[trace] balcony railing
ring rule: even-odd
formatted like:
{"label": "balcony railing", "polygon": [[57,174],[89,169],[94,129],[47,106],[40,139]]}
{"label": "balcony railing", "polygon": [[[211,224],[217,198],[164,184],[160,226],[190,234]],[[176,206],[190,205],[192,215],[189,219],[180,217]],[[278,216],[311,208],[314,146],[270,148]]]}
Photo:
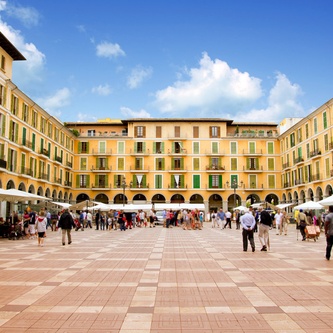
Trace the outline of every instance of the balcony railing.
{"label": "balcony railing", "polygon": [[49,180],[49,174],[44,173],[40,173],[38,176],[39,179],[47,181]]}
{"label": "balcony railing", "polygon": [[219,170],[223,170],[223,171],[225,170],[225,166],[215,165],[208,165],[207,167],[206,165],[206,170],[214,170],[218,171]]}
{"label": "balcony railing", "polygon": [[246,149],[243,149],[242,153],[245,155],[262,155],[262,149],[251,150],[250,148],[250,150]]}
{"label": "balcony railing", "polygon": [[286,164],[285,162],[282,166],[283,169],[289,168],[290,167],[290,163],[288,161]]}
{"label": "balcony railing", "polygon": [[314,150],[310,152],[310,158],[320,155],[321,155],[321,151],[319,149],[315,149],[317,150]]}
{"label": "balcony railing", "polygon": [[62,157],[58,156],[55,156],[54,160],[57,162],[62,163]]}
{"label": "balcony railing", "polygon": [[29,176],[31,176],[32,178],[33,174],[33,170],[29,168],[24,168],[24,166],[21,170],[21,174]]}
{"label": "balcony railing", "polygon": [[21,140],[21,144],[24,148],[25,147],[29,149],[32,149],[33,146],[31,141],[26,140],[22,138]]}
{"label": "balcony railing", "polygon": [[66,164],[66,166],[72,168],[72,162],[67,161]]}
{"label": "balcony railing", "polygon": [[298,157],[294,159],[294,164],[298,164],[299,163],[304,162],[304,158],[302,157]]}
{"label": "balcony railing", "polygon": [[168,189],[176,189],[174,190],[183,189],[187,189],[187,184],[183,184],[177,185],[171,184],[173,185],[168,184]]}
{"label": "balcony railing", "polygon": [[104,182],[101,182],[97,183],[91,185],[92,189],[97,189],[95,188],[102,189],[111,189],[111,184],[107,184]]}
{"label": "balcony railing", "polygon": [[314,181],[318,181],[322,179],[321,176],[322,175],[318,173],[316,174],[312,174],[311,178],[313,182]]}

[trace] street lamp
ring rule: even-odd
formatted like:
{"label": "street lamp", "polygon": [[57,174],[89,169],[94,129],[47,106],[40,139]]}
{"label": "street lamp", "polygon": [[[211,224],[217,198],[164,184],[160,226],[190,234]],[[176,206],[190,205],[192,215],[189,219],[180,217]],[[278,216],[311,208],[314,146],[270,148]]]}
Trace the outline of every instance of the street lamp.
{"label": "street lamp", "polygon": [[[228,180],[226,183],[227,187],[233,188],[234,190],[234,207],[236,207],[237,206],[236,201],[236,191],[238,187],[242,187],[243,185],[243,181],[239,182],[241,183],[239,185],[236,180],[232,180],[231,185]],[[230,186],[228,185],[230,184]]]}

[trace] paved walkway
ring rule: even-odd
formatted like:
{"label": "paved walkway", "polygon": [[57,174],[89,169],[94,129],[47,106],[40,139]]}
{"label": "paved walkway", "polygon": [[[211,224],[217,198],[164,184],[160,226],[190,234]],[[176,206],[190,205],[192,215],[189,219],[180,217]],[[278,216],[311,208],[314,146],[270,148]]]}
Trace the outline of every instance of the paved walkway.
{"label": "paved walkway", "polygon": [[0,239],[0,332],[88,333],[157,333],[224,332],[269,333],[274,332],[299,333],[308,332],[333,333],[333,261],[328,261],[324,258],[325,240],[322,234],[317,242],[297,240],[296,231],[291,228],[288,236],[278,236],[271,230],[271,252],[261,252],[257,234],[255,238],[257,249],[255,253],[242,251],[241,230],[225,230],[213,229],[207,224],[202,231],[185,231],[178,228],[166,229],[161,227],[108,232],[91,229],[74,232],[72,245],[61,246],[61,233],[48,231],[44,247],[37,247],[36,240],[15,240]]}

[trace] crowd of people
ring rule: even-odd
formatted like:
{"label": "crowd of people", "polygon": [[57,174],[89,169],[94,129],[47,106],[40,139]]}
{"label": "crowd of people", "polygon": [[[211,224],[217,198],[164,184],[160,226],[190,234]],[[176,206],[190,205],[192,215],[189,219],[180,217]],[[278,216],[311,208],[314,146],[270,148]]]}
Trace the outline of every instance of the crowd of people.
{"label": "crowd of people", "polygon": [[[88,210],[83,210],[78,214],[67,209],[53,214],[45,209],[41,209],[38,213],[33,210],[26,209],[22,215],[13,212],[10,221],[1,221],[1,236],[9,237],[9,233],[13,232],[19,237],[30,239],[37,239],[39,246],[43,247],[48,227],[51,231],[62,230],[62,245],[68,244],[72,244],[71,231],[74,227],[76,230],[95,227],[96,230],[116,230],[125,231],[136,227],[141,228],[149,227],[154,229],[157,219],[156,212],[153,208],[149,211],[139,210],[135,212],[128,212],[112,210],[106,212],[98,211],[94,214]],[[266,210],[260,207],[255,211],[250,206],[246,212],[237,210],[233,214],[228,211],[224,212],[222,208],[207,214],[206,221],[211,221],[211,227],[223,229],[232,228],[232,222],[235,222],[236,229],[242,228],[242,235],[243,251],[247,251],[249,242],[253,253],[255,250],[254,233],[258,232],[258,238],[262,246],[261,251],[265,252],[270,249],[269,231],[275,226],[276,235],[287,235],[290,218],[287,212],[279,209],[275,212]],[[329,206],[329,210],[318,217],[311,211],[305,212],[301,209],[295,212],[296,225],[302,236],[302,241],[306,240],[306,227],[310,225],[324,227],[327,244],[326,251],[326,259],[330,260],[333,243],[333,206]],[[165,210],[161,214],[164,228],[180,227],[184,230],[202,230],[204,219],[204,212],[197,209],[191,210]],[[8,222],[8,230],[5,225]]]}

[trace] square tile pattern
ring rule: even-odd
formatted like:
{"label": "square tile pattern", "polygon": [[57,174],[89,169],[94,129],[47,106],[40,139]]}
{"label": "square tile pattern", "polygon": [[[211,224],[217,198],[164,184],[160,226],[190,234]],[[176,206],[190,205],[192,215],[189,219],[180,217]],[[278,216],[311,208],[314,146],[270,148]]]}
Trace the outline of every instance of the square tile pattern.
{"label": "square tile pattern", "polygon": [[206,222],[202,230],[183,230],[179,228],[137,228],[125,231],[105,231],[90,229],[72,232],[73,244],[61,246],[61,231],[52,232],[48,229],[44,247],[38,247],[36,240],[16,240],[0,239],[0,332],[81,333],[125,333],[129,332],[148,333],[188,333],[192,332],[255,333],[333,333],[333,261],[327,261],[324,257],[326,242],[322,233],[317,242],[311,240],[302,242],[294,227],[290,226],[288,235],[277,236],[273,229],[270,233],[271,251],[261,252],[257,234],[255,234],[256,252],[243,252],[241,231],[233,229],[214,229]]}

